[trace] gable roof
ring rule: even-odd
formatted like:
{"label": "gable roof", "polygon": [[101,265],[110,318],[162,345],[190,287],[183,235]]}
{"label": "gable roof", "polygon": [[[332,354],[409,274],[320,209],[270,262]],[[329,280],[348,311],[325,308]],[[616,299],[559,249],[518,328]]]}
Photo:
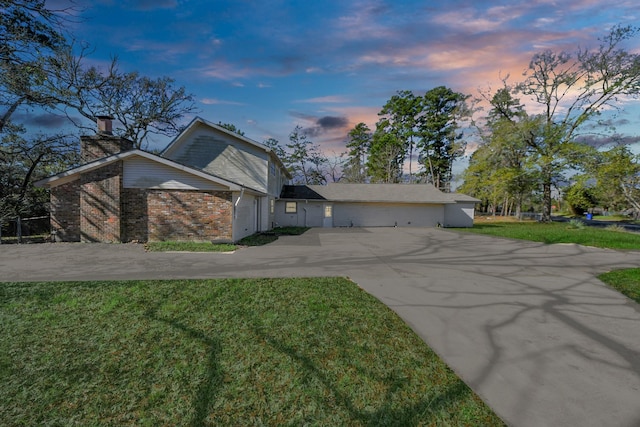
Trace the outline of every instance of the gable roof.
{"label": "gable roof", "polygon": [[205,126],[244,142],[270,155],[284,172],[287,178],[291,179],[292,177],[280,158],[275,153],[272,149],[263,144],[227,129],[221,126],[197,116],[188,124],[186,128],[169,143],[160,153],[162,157],[168,152],[177,148],[182,141],[185,135],[187,135],[198,126]]}
{"label": "gable roof", "polygon": [[232,191],[240,191],[244,186],[209,173],[193,168],[145,151],[135,149],[116,154],[93,161],[35,182],[34,185],[40,187],[54,187],[75,180],[82,174],[108,165],[118,161],[137,156],[171,167],[221,185],[228,187]]}
{"label": "gable roof", "polygon": [[466,195],[454,193],[443,193],[430,184],[350,184],[332,183],[327,185],[294,185],[284,186],[281,196],[282,199],[307,200],[324,200],[338,202],[383,203],[409,203],[452,204],[458,202],[480,202],[478,200]]}

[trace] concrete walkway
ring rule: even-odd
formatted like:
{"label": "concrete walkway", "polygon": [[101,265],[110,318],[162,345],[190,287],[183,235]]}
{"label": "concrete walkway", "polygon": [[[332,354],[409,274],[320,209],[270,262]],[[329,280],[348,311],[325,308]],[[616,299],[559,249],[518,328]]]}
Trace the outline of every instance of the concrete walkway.
{"label": "concrete walkway", "polygon": [[348,276],[399,314],[510,426],[640,426],[640,306],[603,285],[594,275],[613,269],[640,266],[640,252],[624,252],[571,245],[550,245],[494,238],[439,229],[405,228],[313,229],[299,237],[283,237],[268,246],[242,249],[233,254],[197,253],[146,253],[140,245],[68,244],[0,245],[0,281],[170,278],[320,276]]}

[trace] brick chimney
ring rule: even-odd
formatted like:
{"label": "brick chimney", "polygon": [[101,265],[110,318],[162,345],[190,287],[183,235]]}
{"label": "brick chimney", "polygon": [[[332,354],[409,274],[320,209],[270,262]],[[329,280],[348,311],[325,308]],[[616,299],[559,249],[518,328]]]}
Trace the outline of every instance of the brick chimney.
{"label": "brick chimney", "polygon": [[98,133],[110,135],[112,135],[112,122],[113,118],[109,116],[97,116],[96,119],[97,119],[97,123]]}
{"label": "brick chimney", "polygon": [[96,116],[97,128],[97,134],[88,136],[81,136],[81,162],[86,163],[125,151],[130,150],[134,148],[133,142],[124,138],[113,135],[112,126],[112,122],[113,118],[109,116]]}

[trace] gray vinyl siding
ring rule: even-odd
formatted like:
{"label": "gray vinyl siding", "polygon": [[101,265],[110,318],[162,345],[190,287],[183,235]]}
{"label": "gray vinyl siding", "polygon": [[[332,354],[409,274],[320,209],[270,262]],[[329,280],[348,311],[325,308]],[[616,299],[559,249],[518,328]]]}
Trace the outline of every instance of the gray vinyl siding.
{"label": "gray vinyl siding", "polygon": [[240,196],[240,193],[234,193],[233,197],[234,209],[233,234],[233,240],[237,241],[256,232],[257,218],[257,198],[245,193]]}
{"label": "gray vinyl siding", "polygon": [[444,205],[408,204],[376,203],[361,203],[318,201],[309,201],[301,200],[297,201],[297,213],[285,213],[285,203],[292,200],[281,200],[276,203],[276,221],[279,226],[297,226],[324,227],[324,206],[329,205],[333,206],[333,219],[332,223],[334,227],[435,227],[439,224],[444,225]]}
{"label": "gray vinyl siding", "polygon": [[252,189],[267,193],[268,188],[268,153],[243,141],[235,139],[227,135],[219,134],[212,130],[201,130],[195,131],[171,151],[164,154],[166,157],[179,163],[197,168]]}
{"label": "gray vinyl siding", "polygon": [[178,169],[141,157],[134,157],[124,160],[124,165],[123,184],[125,188],[166,189],[195,190],[210,190],[223,191],[228,190],[228,188]]}
{"label": "gray vinyl siding", "polygon": [[458,202],[458,203],[446,206],[445,211],[446,221],[442,224],[446,227],[473,227],[474,211],[475,203],[471,202]]}
{"label": "gray vinyl siding", "polygon": [[287,181],[286,177],[281,169],[277,163],[272,159],[270,159],[270,165],[273,164],[273,168],[271,167],[269,168],[268,187],[268,194],[277,197],[279,196],[283,186]]}
{"label": "gray vinyl siding", "polygon": [[[301,200],[282,200],[276,201],[275,208],[275,220],[278,226],[285,227],[285,226],[316,227],[322,227],[323,223],[323,210],[324,202],[317,202]],[[297,213],[285,213],[285,206],[287,202],[297,202]]]}
{"label": "gray vinyl siding", "polygon": [[444,223],[444,205],[404,204],[380,203],[334,203],[333,214],[334,219],[333,223],[335,227],[347,227],[351,226],[360,227],[394,226],[403,227],[434,227]]}

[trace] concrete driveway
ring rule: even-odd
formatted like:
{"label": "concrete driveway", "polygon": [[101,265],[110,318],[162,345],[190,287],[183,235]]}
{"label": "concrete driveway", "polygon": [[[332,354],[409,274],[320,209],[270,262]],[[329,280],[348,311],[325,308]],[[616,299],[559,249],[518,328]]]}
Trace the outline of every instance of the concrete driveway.
{"label": "concrete driveway", "polygon": [[299,237],[282,237],[272,245],[242,249],[233,254],[197,253],[146,253],[140,245],[68,244],[0,245],[0,279],[7,281],[172,278],[317,276],[348,276],[399,314],[510,426],[640,426],[640,306],[603,285],[594,275],[613,269],[640,266],[640,252],[624,252],[571,245],[550,245],[494,238],[440,229],[408,228],[313,229]]}

